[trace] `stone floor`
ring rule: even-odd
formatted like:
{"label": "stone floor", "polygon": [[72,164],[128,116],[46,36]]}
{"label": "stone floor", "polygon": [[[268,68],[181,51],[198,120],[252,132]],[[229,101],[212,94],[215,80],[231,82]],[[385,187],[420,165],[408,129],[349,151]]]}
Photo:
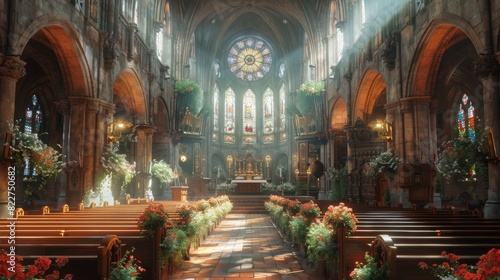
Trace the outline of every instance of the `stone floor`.
{"label": "stone floor", "polygon": [[226,217],[201,245],[198,249],[190,251],[190,260],[183,263],[169,279],[174,280],[197,280],[258,279],[308,279],[313,280],[324,279],[321,275],[308,266],[297,250],[286,243],[271,221],[267,214],[228,214]]}

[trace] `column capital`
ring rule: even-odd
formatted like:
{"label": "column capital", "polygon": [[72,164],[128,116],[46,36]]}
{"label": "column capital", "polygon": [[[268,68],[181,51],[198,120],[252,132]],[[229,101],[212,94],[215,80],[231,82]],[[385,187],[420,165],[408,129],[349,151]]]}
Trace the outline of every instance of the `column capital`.
{"label": "column capital", "polygon": [[500,68],[499,63],[497,59],[497,55],[493,54],[482,54],[479,59],[478,59],[473,62],[474,64],[474,70],[473,70],[475,75],[481,78],[485,78],[491,75],[498,75]]}
{"label": "column capital", "polygon": [[26,70],[24,66],[25,66],[26,62],[22,61],[22,60],[15,56],[9,56],[2,54],[0,54],[0,77],[9,77],[17,80],[21,78],[26,74]]}

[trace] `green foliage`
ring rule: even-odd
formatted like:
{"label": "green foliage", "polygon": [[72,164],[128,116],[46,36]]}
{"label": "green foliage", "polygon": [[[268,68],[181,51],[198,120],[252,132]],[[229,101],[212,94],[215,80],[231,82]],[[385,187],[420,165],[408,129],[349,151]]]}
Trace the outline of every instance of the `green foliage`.
{"label": "green foliage", "polygon": [[180,93],[178,100],[179,105],[178,109],[182,111],[187,108],[192,114],[197,115],[199,114],[204,106],[203,92],[200,86],[195,82],[188,79],[184,80],[176,81],[174,86],[176,91]]}
{"label": "green foliage", "polygon": [[190,245],[190,241],[186,233],[178,227],[174,227],[174,228],[167,230],[165,238],[160,246],[161,252],[162,266],[169,260],[173,260],[177,265],[181,264],[184,258],[188,256],[188,252]]}
{"label": "green foliage", "polygon": [[487,184],[488,180],[488,168],[486,160],[488,153],[488,149],[484,129],[476,126],[476,136],[473,142],[467,133],[462,137],[455,138],[442,144],[442,145],[438,152],[438,162],[436,166],[439,173],[441,173],[444,178],[455,178],[459,180],[469,180],[475,178],[471,171],[474,165],[477,178],[480,178],[482,183]]}
{"label": "green foliage", "polygon": [[131,250],[127,250],[118,263],[116,263],[116,267],[112,269],[110,274],[111,276],[111,280],[123,280],[140,279],[140,274],[146,270],[140,266],[140,261],[136,259],[131,254],[136,250],[132,246]]}
{"label": "green foliage", "polygon": [[[62,158],[62,154],[58,151],[44,143],[41,139],[39,139],[37,134],[20,131],[19,122],[18,120],[13,127],[12,143],[10,144],[12,163],[20,173],[22,172],[26,166],[25,159],[28,159],[30,166],[36,170],[36,176],[30,179],[35,182],[39,189],[43,189],[44,186],[50,178],[55,178],[62,169],[63,167]],[[32,188],[28,188],[25,192],[28,196],[32,194]]]}
{"label": "green foliage", "polygon": [[325,175],[326,179],[333,182],[333,191],[330,198],[336,201],[340,201],[346,199],[348,195],[347,190],[347,164],[339,170],[332,166],[332,167],[328,168]]}
{"label": "green foliage", "polygon": [[365,259],[366,263],[357,263],[355,269],[350,273],[350,277],[354,280],[385,280],[390,278],[390,274],[389,265],[386,263],[378,262],[371,256],[367,253],[365,253]]}
{"label": "green foliage", "polygon": [[391,151],[386,151],[388,152],[383,152],[381,153],[374,159],[370,162],[370,168],[368,174],[369,176],[373,176],[380,175],[386,173],[395,173],[397,169],[399,161],[398,157]]}
{"label": "green foliage", "polygon": [[317,263],[321,261],[327,261],[327,264],[334,264],[332,260],[337,251],[337,247],[333,239],[334,235],[333,236],[334,231],[330,228],[325,227],[324,224],[311,224],[310,228],[309,226],[307,237],[306,236],[307,252],[308,258],[311,263]]}
{"label": "green foliage", "polygon": [[104,147],[103,152],[101,159],[102,171],[96,178],[96,185],[100,185],[101,181],[109,174],[112,174],[113,181],[117,182],[121,181],[121,187],[124,188],[132,180],[135,175],[135,163],[131,164],[127,159],[127,155],[119,152],[119,148],[117,144],[112,143]]}
{"label": "green foliage", "polygon": [[307,81],[301,85],[297,91],[298,96],[303,96],[320,95],[323,93],[324,89],[324,82],[322,81]]}
{"label": "green foliage", "polygon": [[172,181],[174,177],[174,173],[170,165],[162,160],[159,161],[153,160],[151,171],[152,175],[156,177],[162,183],[167,183]]}
{"label": "green foliage", "polygon": [[294,216],[290,222],[290,230],[296,244],[304,244],[305,240],[306,240],[309,224],[302,216]]}

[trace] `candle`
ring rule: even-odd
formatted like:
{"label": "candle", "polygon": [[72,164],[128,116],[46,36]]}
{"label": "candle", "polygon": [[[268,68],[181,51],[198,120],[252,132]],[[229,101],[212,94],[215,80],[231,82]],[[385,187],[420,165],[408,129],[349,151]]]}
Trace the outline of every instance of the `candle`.
{"label": "candle", "polygon": [[218,167],[217,178],[221,177],[220,176],[220,166]]}
{"label": "candle", "polygon": [[279,170],[280,177],[282,177],[282,167],[280,167]]}

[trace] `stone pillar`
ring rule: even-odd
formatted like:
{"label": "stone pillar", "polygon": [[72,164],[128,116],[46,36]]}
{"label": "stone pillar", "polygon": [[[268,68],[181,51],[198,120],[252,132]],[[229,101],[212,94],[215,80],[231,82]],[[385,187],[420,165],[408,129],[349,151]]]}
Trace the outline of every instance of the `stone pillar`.
{"label": "stone pillar", "polygon": [[136,171],[138,175],[136,177],[136,184],[134,187],[134,191],[132,194],[136,197],[142,198],[146,197],[146,192],[150,186],[152,158],[152,142],[153,134],[157,129],[153,126],[145,124],[136,126],[137,142],[134,143],[135,147],[134,146],[135,153]]}
{"label": "stone pillar", "polygon": [[415,160],[415,144],[414,123],[413,104],[412,100],[408,100],[407,98],[402,98],[401,101],[402,122],[403,136],[402,140],[403,144],[403,156],[402,160],[404,164],[411,163]]}
{"label": "stone pillar", "polygon": [[3,155],[3,143],[7,133],[12,133],[12,127],[14,120],[16,85],[17,81],[25,75],[26,71],[24,67],[25,63],[17,57],[0,54],[0,137],[0,141],[2,148],[0,151],[1,155],[0,156],[0,217],[11,217],[8,211],[8,201],[15,200],[15,196],[9,196],[8,174],[10,165],[10,159],[5,157],[8,155]]}
{"label": "stone pillar", "polygon": [[[499,101],[500,87],[498,82],[499,78],[499,72],[500,66],[497,60],[500,56],[498,55],[482,55],[478,60],[474,62],[475,66],[475,74],[482,80],[483,88],[483,95],[484,117],[485,127],[489,129],[486,134],[489,136],[489,142],[490,156],[499,157],[497,149],[496,155],[492,155],[493,151],[493,147],[500,148],[500,106]],[[488,171],[489,181],[488,198],[484,206],[484,217],[492,219],[495,218],[500,218],[500,198],[498,193],[498,189],[500,184],[500,170],[498,160],[492,159],[488,161]]]}
{"label": "stone pillar", "polygon": [[83,173],[83,179],[79,183],[78,192],[71,194],[77,197],[68,197],[68,201],[81,201],[86,191],[94,188],[96,174],[100,168],[100,160],[105,142],[107,130],[106,126],[107,120],[103,115],[111,117],[114,111],[114,105],[102,101],[94,98],[72,96],[69,98],[71,107],[69,119],[69,127],[71,128],[68,135],[68,156],[67,154],[68,161],[74,162],[80,168]]}

